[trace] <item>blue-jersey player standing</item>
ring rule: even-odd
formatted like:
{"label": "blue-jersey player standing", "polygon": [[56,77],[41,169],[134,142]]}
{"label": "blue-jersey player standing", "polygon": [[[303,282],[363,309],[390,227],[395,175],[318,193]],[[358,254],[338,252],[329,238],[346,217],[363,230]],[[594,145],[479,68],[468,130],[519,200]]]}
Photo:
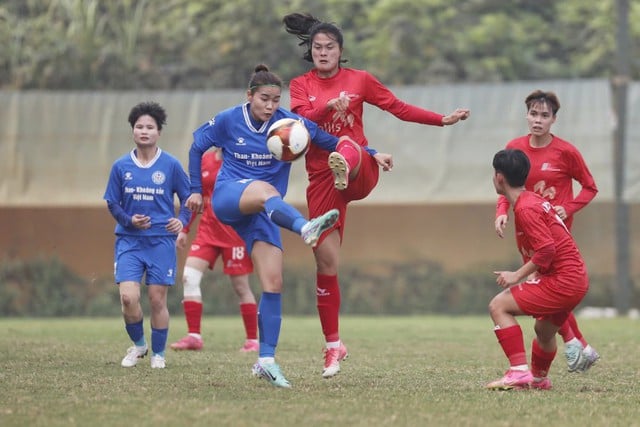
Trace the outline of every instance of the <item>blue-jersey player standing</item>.
{"label": "blue-jersey player standing", "polygon": [[313,143],[332,152],[340,139],[323,131],[314,123],[279,107],[283,81],[264,65],[259,63],[249,82],[247,93],[247,102],[221,112],[194,132],[194,140],[189,153],[189,172],[191,180],[191,195],[187,201],[187,206],[194,211],[202,208],[201,167],[201,157],[212,145],[222,149],[223,163],[216,182],[212,199],[213,208],[216,215],[223,223],[231,225],[243,240],[250,254],[263,291],[258,306],[259,357],[253,368],[254,375],[267,380],[275,386],[289,388],[290,384],[275,362],[275,353],[281,326],[281,305],[283,253],[279,226],[301,235],[306,245],[315,246],[321,234],[337,221],[339,214],[337,210],[331,210],[311,220],[307,220],[299,211],[284,201],[287,188],[291,164],[276,160],[267,149],[266,140],[267,131],[272,123],[283,118],[290,117],[303,120],[310,134]]}
{"label": "blue-jersey player standing", "polygon": [[[169,319],[167,304],[167,290],[175,283],[176,265],[176,236],[189,220],[190,213],[185,204],[190,192],[188,178],[178,159],[158,148],[157,143],[166,120],[166,112],[158,103],[144,102],[132,107],[128,119],[133,131],[134,149],[114,162],[104,196],[110,212],[117,222],[115,229],[114,274],[119,291],[126,331],[134,345],[129,348],[121,363],[122,367],[132,367],[149,352],[144,333],[142,308],[140,302],[140,288],[144,275],[151,309],[151,368],[164,368]],[[176,194],[180,201],[180,212],[176,219],[174,200]]]}

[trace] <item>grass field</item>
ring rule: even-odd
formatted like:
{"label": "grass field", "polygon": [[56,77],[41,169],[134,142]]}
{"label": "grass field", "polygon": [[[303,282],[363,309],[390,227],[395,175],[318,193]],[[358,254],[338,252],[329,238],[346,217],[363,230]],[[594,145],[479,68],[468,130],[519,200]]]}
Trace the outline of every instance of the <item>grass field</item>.
{"label": "grass field", "polygon": [[[492,392],[482,388],[485,383],[501,375],[508,365],[495,339],[489,317],[343,317],[341,331],[351,357],[342,363],[342,373],[329,380],[321,379],[322,339],[317,318],[284,316],[278,359],[293,388],[289,390],[277,389],[249,374],[256,356],[238,353],[243,332],[240,317],[210,317],[203,319],[205,350],[194,353],[167,353],[167,369],[151,371],[147,357],[136,368],[122,369],[119,364],[129,344],[120,318],[44,319],[0,319],[0,426],[309,426],[606,426],[640,426],[640,326],[637,320],[622,319],[580,320],[583,331],[603,357],[587,374],[568,374],[562,353],[555,361],[550,374],[555,386],[551,391]],[[185,330],[183,317],[173,316],[169,341],[179,338]],[[521,319],[529,351],[532,334],[531,319]]]}

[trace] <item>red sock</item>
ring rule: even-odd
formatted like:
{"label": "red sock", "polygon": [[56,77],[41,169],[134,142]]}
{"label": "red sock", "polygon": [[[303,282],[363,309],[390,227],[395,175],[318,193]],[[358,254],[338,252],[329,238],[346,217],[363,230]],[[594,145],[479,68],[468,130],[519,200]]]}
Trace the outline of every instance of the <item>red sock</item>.
{"label": "red sock", "polygon": [[538,378],[542,378],[547,377],[551,364],[555,357],[557,350],[552,352],[546,352],[541,349],[538,342],[534,337],[532,345],[531,370],[534,377]]}
{"label": "red sock", "polygon": [[245,303],[240,305],[240,311],[242,316],[245,329],[246,337],[248,339],[257,339],[257,305],[254,303]]}
{"label": "red sock", "polygon": [[560,335],[565,343],[571,340],[576,337],[571,326],[571,324],[568,318],[567,319],[558,330],[559,335]]}
{"label": "red sock", "polygon": [[189,333],[193,333],[200,334],[201,328],[201,320],[203,309],[203,303],[195,301],[183,301],[183,307],[185,315]]}
{"label": "red sock", "polygon": [[514,325],[506,328],[493,330],[494,331],[503,350],[508,359],[511,366],[526,365],[527,361],[522,331],[520,325]]}
{"label": "red sock", "polygon": [[346,141],[342,141],[336,148],[338,153],[342,155],[345,159],[351,171],[355,170],[358,166],[360,162],[360,150],[351,143]]}
{"label": "red sock", "polygon": [[569,323],[573,333],[576,339],[577,338],[582,344],[585,348],[588,344],[586,340],[583,336],[578,326],[577,321],[573,313],[574,312],[570,312],[566,322],[564,323]]}
{"label": "red sock", "polygon": [[317,307],[324,336],[327,342],[334,342],[339,340],[339,314],[341,298],[337,275],[327,275],[317,274],[317,287],[316,291],[317,301]]}

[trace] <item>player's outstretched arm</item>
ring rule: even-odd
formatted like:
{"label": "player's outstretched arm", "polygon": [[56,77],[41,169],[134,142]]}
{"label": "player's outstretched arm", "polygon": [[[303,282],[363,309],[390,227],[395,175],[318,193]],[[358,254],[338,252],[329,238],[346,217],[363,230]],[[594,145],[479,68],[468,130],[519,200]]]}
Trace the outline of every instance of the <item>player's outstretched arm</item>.
{"label": "player's outstretched arm", "polygon": [[470,110],[468,109],[458,108],[448,115],[444,116],[442,119],[442,125],[452,125],[462,120],[466,120],[470,115]]}

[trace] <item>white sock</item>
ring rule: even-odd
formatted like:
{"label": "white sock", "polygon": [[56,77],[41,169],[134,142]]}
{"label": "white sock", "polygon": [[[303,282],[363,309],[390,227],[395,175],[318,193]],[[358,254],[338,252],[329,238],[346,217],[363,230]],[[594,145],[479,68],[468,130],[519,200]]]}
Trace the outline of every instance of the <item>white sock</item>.
{"label": "white sock", "polygon": [[333,348],[339,348],[341,343],[340,339],[339,341],[329,342],[326,343],[326,348],[330,349]]}
{"label": "white sock", "polygon": [[570,340],[566,342],[565,341],[565,345],[578,345],[582,346],[581,342],[576,338],[575,337]]}
{"label": "white sock", "polygon": [[271,364],[275,363],[275,358],[273,357],[260,357],[258,360],[260,364]]}
{"label": "white sock", "polygon": [[510,368],[511,370],[520,371],[526,371],[530,368],[527,367],[529,366],[525,364],[524,365],[520,365],[512,366]]}

